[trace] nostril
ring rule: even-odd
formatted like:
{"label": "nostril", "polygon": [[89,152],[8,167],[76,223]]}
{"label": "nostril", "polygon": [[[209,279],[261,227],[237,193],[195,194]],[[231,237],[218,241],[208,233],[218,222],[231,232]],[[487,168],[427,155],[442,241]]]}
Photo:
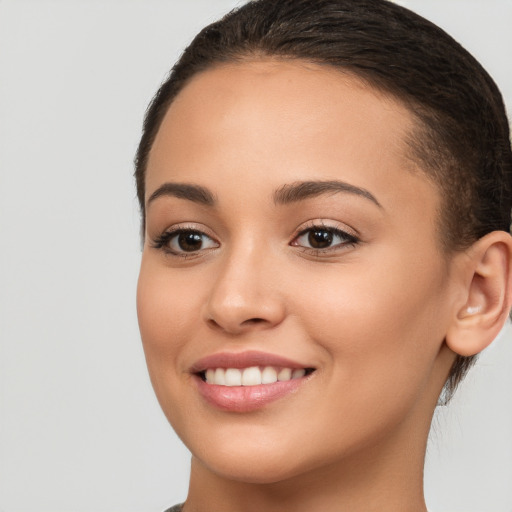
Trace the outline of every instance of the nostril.
{"label": "nostril", "polygon": [[[272,314],[272,311],[268,315],[256,316],[252,316],[246,311],[240,308],[233,307],[220,309],[216,311],[207,311],[204,320],[210,329],[217,331],[222,331],[231,334],[240,334],[252,329],[266,329],[280,323],[283,318],[282,314]],[[252,311],[252,313],[259,313],[259,311]]]}
{"label": "nostril", "polygon": [[207,322],[211,327],[216,328],[220,328],[220,325],[213,319],[211,318],[207,320]]}
{"label": "nostril", "polygon": [[257,324],[265,322],[265,320],[261,318],[253,318],[246,320],[243,323],[242,321],[242,325],[246,325]]}
{"label": "nostril", "polygon": [[230,332],[239,332],[243,331],[248,328],[255,327],[259,325],[267,324],[269,322],[263,318],[256,317],[254,318],[250,318],[239,323],[235,324],[231,324],[228,322],[219,322],[213,318],[208,318],[207,323],[212,329],[219,330],[224,330]]}

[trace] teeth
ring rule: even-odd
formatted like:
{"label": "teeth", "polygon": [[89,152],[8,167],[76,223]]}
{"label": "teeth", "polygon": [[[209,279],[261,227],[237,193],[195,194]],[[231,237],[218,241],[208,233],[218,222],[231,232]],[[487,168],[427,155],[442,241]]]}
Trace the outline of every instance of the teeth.
{"label": "teeth", "polygon": [[292,373],[292,379],[296,379],[305,376],[306,371],[304,370],[306,369],[295,369]]}
{"label": "teeth", "polygon": [[277,371],[272,367],[265,367],[263,370],[261,377],[262,384],[268,384],[273,383],[277,381]]}
{"label": "teeth", "polygon": [[214,378],[214,383],[220,385],[225,385],[225,370],[221,368],[217,368],[215,371]]}
{"label": "teeth", "polygon": [[206,372],[206,381],[210,383],[214,383],[215,381],[215,373],[216,373],[215,369],[208,369]]}
{"label": "teeth", "polygon": [[242,374],[240,370],[232,368],[229,368],[225,370],[225,385],[228,386],[241,386],[242,382]]}
{"label": "teeth", "polygon": [[287,381],[291,379],[292,375],[292,370],[289,368],[282,368],[277,375],[277,376],[278,381]]}
{"label": "teeth", "polygon": [[254,386],[264,384],[270,384],[279,381],[287,381],[304,377],[306,373],[306,369],[277,368],[269,366],[265,367],[259,367],[256,366],[243,369],[231,368],[208,368],[205,373],[206,382],[210,384],[229,386]]}
{"label": "teeth", "polygon": [[262,373],[258,367],[251,367],[243,370],[241,384],[245,386],[249,386],[260,385],[262,382]]}

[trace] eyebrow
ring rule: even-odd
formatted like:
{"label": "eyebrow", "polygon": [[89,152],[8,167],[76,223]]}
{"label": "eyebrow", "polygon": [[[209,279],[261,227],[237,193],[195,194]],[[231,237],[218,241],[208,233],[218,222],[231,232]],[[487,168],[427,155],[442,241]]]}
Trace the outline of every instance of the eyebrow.
{"label": "eyebrow", "polygon": [[166,182],[154,191],[148,199],[147,206],[159,197],[168,196],[184,199],[207,206],[213,206],[216,201],[212,193],[206,188],[202,186],[184,183],[176,183]]}
{"label": "eyebrow", "polygon": [[[328,194],[334,194],[342,192],[356,195],[368,199],[380,208],[383,207],[374,196],[367,190],[342,181],[334,180],[327,181],[302,181],[284,185],[274,192],[274,203],[280,205],[285,205],[321,195]],[[212,192],[205,187],[193,184],[166,182],[154,191],[148,199],[147,206],[159,197],[168,196],[184,199],[207,206],[215,206],[216,200]]]}
{"label": "eyebrow", "polygon": [[380,208],[383,208],[377,199],[367,190],[342,181],[332,180],[327,181],[302,181],[284,185],[274,192],[274,203],[283,205],[296,202],[326,194],[335,194],[340,192],[352,194],[368,199]]}

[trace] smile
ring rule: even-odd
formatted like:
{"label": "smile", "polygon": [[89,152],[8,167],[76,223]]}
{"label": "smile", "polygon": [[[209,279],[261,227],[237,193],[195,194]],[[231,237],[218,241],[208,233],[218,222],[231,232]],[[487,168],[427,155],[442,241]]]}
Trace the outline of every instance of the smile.
{"label": "smile", "polygon": [[266,385],[275,383],[288,381],[294,379],[298,379],[310,374],[313,370],[309,368],[296,368],[265,366],[266,367],[255,366],[244,368],[210,368],[200,374],[202,378],[207,384],[211,384],[223,386],[251,386]]}
{"label": "smile", "polygon": [[218,353],[203,358],[196,362],[190,369],[200,395],[210,406],[228,412],[248,412],[258,410],[275,401],[295,394],[302,386],[308,382],[315,369],[300,363],[278,355],[252,351],[248,351],[240,353]]}

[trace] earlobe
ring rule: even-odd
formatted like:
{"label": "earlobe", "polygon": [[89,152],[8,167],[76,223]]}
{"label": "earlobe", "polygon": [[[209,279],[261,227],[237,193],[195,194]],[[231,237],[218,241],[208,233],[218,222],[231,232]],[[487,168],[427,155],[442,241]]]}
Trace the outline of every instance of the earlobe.
{"label": "earlobe", "polygon": [[464,285],[462,305],[458,305],[446,336],[446,343],[453,352],[463,356],[471,356],[480,352],[494,340],[500,331],[508,317],[512,300],[512,238],[509,233],[502,231],[495,231],[479,239],[466,253],[467,257],[462,270],[464,274]]}

